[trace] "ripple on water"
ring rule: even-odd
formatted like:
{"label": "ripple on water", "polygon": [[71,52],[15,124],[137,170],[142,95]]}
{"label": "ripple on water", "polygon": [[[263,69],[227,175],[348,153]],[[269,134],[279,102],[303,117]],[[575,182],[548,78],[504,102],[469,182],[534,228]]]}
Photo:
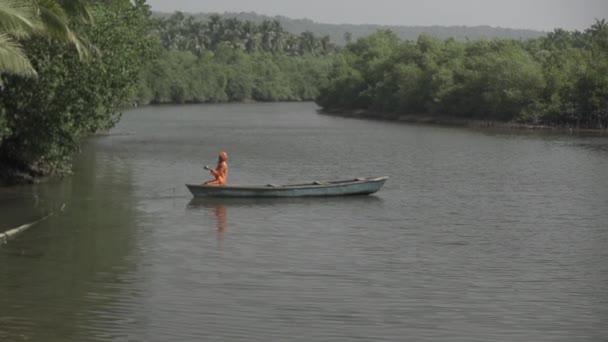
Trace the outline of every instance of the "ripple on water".
{"label": "ripple on water", "polygon": [[[312,104],[253,104],[218,106],[148,107],[126,113],[116,131],[132,133],[97,137],[88,143],[75,163],[76,173],[63,181],[17,190],[15,200],[6,201],[0,192],[0,216],[14,222],[65,203],[67,210],[0,248],[0,340],[89,341],[165,341],[172,340],[265,341],[362,341],[601,341],[607,336],[608,300],[608,212],[608,163],[605,137],[518,134],[356,120],[316,115]],[[327,199],[259,200],[193,200],[184,184],[209,179],[201,165],[213,164],[220,149],[230,152],[230,182],[241,184],[266,184],[381,175],[391,178],[376,196]],[[32,193],[40,195],[37,204],[31,201]]]}

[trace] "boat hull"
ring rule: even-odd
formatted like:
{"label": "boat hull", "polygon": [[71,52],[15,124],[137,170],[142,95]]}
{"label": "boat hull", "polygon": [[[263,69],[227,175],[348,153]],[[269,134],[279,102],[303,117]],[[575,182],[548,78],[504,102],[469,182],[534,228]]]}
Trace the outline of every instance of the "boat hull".
{"label": "boat hull", "polygon": [[186,184],[186,185],[194,197],[264,197],[268,198],[277,197],[320,197],[341,196],[368,195],[377,192],[389,177],[378,177],[376,178],[359,178],[351,180],[335,181],[317,182],[305,184],[250,186],[213,186]]}

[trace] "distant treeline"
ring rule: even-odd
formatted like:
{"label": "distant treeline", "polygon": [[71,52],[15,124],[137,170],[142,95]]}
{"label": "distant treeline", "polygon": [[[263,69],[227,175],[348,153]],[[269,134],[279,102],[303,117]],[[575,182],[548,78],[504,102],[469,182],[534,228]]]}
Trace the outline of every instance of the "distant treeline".
{"label": "distant treeline", "polygon": [[144,73],[136,101],[140,103],[193,103],[243,101],[290,101],[313,100],[318,94],[318,85],[324,81],[331,65],[332,57],[339,50],[330,40],[328,36],[318,37],[310,32],[295,34],[285,32],[278,21],[264,21],[259,24],[212,16],[206,21],[200,21],[176,11],[171,17],[155,19],[152,31],[162,45],[162,51],[159,57]]}
{"label": "distant treeline", "polygon": [[313,101],[319,94],[317,85],[326,82],[332,59],[328,57],[316,57],[308,56],[294,57],[262,53],[248,54],[240,50],[226,47],[197,56],[187,51],[173,50],[163,51],[160,56],[143,74],[135,102],[142,104],[183,103],[205,103],[259,101]]}
{"label": "distant treeline", "polygon": [[537,39],[516,39],[471,41],[443,40],[425,35],[404,42],[394,32],[382,31],[339,47],[329,33],[317,34],[311,30],[290,33],[276,20],[252,22],[214,16],[201,20],[178,13],[168,17],[154,18],[144,0],[103,0],[93,3],[87,0],[12,1],[0,0],[0,133],[0,181],[34,177],[58,171],[68,171],[71,157],[83,137],[112,128],[120,118],[120,111],[136,103],[191,103],[246,101],[294,101],[315,99],[324,109],[338,111],[362,110],[383,115],[445,115],[457,118],[473,118],[595,128],[605,128],[608,124],[608,25],[602,19],[583,32],[557,30]]}
{"label": "distant treeline", "polygon": [[[524,40],[542,37],[544,32],[534,30],[505,28],[485,26],[408,26],[359,24],[336,24],[318,23],[308,19],[294,19],[281,16],[267,16],[249,12],[241,12],[239,13],[225,13],[221,14],[207,13],[190,14],[195,20],[208,21],[214,16],[219,16],[224,19],[234,18],[243,22],[251,22],[255,24],[260,24],[265,21],[277,21],[288,33],[297,34],[308,31],[317,36],[328,36],[337,46],[344,46],[349,42],[375,33],[380,30],[390,30],[403,40],[416,40],[420,34],[425,34],[443,40],[451,38],[458,40],[501,39],[509,39]],[[172,14],[154,12],[154,16],[160,18],[167,18]]]}
{"label": "distant treeline", "polygon": [[[335,41],[343,44],[353,41],[358,37],[375,33],[380,26],[370,25],[340,25],[318,24],[308,20],[294,20],[282,17],[270,17],[249,13],[219,15],[215,14],[188,15],[181,12],[170,14],[156,13],[151,31],[163,47],[159,58],[152,63],[143,75],[135,102],[140,104],[229,102],[240,101],[289,101],[314,100],[319,94],[319,88],[326,83],[331,65],[342,49]],[[474,38],[487,37],[529,38],[540,35],[538,31],[504,29],[485,27],[393,27],[402,37],[416,39],[422,31],[438,37]]]}
{"label": "distant treeline", "polygon": [[438,115],[453,117],[570,126],[585,128],[606,128],[608,124],[608,25],[605,20],[599,20],[584,32],[569,32],[559,29],[538,39],[524,41],[508,40],[486,40],[459,42],[452,39],[442,41],[425,35],[420,36],[416,41],[402,41],[392,32],[384,31],[349,44],[336,60],[329,75],[329,81],[321,88],[317,103],[326,110],[333,111],[362,110],[384,116],[417,115],[421,116]]}

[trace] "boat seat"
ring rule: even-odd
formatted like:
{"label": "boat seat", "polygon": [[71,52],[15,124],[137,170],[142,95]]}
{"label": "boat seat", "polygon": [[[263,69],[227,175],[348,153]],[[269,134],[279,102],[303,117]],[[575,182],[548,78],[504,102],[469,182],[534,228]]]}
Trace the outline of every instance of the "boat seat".
{"label": "boat seat", "polygon": [[359,177],[357,177],[359,178],[355,178],[355,181],[364,181],[368,179]]}
{"label": "boat seat", "polygon": [[321,181],[314,181],[313,184],[318,185],[324,185],[328,184],[327,182]]}

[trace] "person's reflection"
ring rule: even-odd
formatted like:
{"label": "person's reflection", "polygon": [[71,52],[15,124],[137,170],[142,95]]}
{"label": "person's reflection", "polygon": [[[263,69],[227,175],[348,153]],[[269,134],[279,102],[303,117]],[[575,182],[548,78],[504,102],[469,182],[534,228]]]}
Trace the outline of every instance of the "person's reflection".
{"label": "person's reflection", "polygon": [[220,251],[222,250],[222,243],[225,237],[226,232],[227,228],[227,210],[224,206],[218,205],[211,208],[216,220],[217,231],[218,237],[218,243]]}

